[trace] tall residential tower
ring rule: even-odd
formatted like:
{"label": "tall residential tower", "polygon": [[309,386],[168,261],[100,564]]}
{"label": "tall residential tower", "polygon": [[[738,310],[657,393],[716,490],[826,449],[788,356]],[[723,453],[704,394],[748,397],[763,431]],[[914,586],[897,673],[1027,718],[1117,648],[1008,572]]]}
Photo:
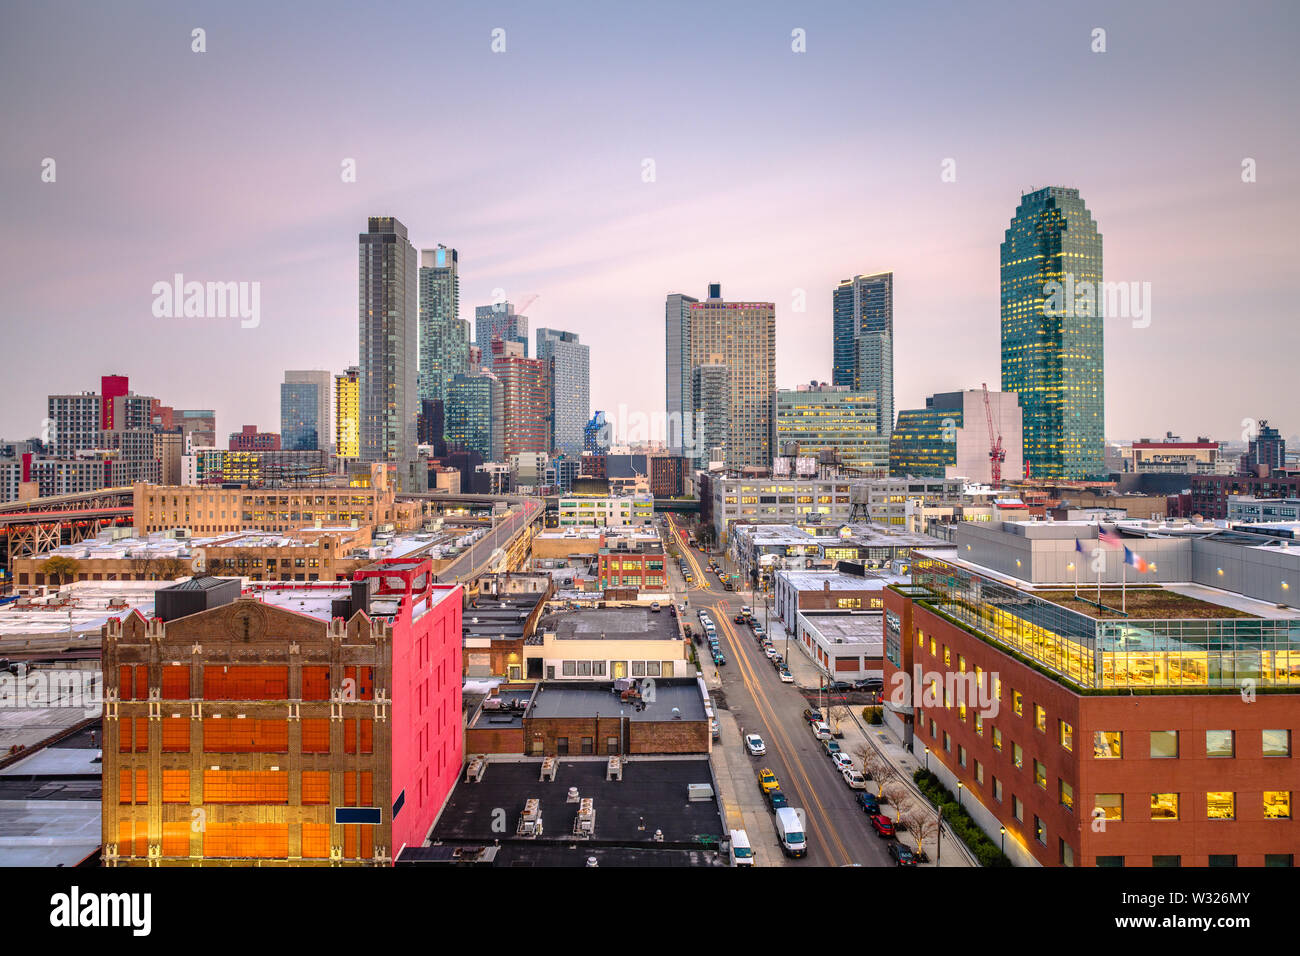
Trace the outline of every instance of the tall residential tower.
{"label": "tall residential tower", "polygon": [[440,245],[435,249],[420,250],[419,285],[419,399],[429,401],[443,401],[446,396],[446,386],[453,376],[468,371],[470,332],[470,322],[459,318],[459,283],[457,250]]}
{"label": "tall residential tower", "polygon": [[886,437],[891,433],[894,419],[893,356],[893,273],[887,272],[845,279],[833,291],[833,361],[832,384],[848,386],[854,390],[874,392],[877,396],[879,434]]}
{"label": "tall residential tower", "polygon": [[590,373],[589,346],[581,344],[576,333],[543,328],[537,330],[537,357],[547,368],[553,450],[574,457],[580,456],[583,449],[583,430],[590,414]]}

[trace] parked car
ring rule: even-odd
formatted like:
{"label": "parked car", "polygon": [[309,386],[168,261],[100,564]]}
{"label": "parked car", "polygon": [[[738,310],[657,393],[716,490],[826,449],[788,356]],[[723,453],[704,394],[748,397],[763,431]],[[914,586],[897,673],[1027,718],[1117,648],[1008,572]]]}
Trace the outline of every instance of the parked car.
{"label": "parked car", "polygon": [[827,692],[836,693],[847,692],[853,689],[850,683],[843,681],[832,681],[827,684],[825,688]]}
{"label": "parked car", "polygon": [[653,613],[659,613],[661,609],[659,602],[652,602],[650,605],[650,611]]}
{"label": "parked car", "polygon": [[716,718],[712,718],[710,721],[710,728],[712,737],[715,741],[720,738],[720,724]]}
{"label": "parked car", "polygon": [[748,605],[744,605],[741,609],[741,613],[747,620],[752,614],[752,609]]}
{"label": "parked car", "polygon": [[773,654],[770,659],[773,666],[779,670],[784,667],[785,661],[783,657],[780,653]]}
{"label": "parked car", "polygon": [[715,653],[713,659],[716,666],[725,666],[727,662],[725,655],[720,652]]}
{"label": "parked car", "polygon": [[841,748],[838,742],[832,738],[827,738],[822,741],[823,747],[827,755],[833,758],[837,755],[841,754]]}
{"label": "parked car", "polygon": [[861,790],[865,789],[867,782],[864,776],[857,770],[851,767],[842,769],[842,774],[846,782],[852,790]]}
{"label": "parked car", "polygon": [[794,683],[794,677],[788,668],[783,667],[779,672],[780,680],[784,683]]}
{"label": "parked car", "polygon": [[892,841],[889,846],[889,850],[890,856],[894,859],[897,866],[917,866],[917,859],[915,853],[907,846],[897,841]]}
{"label": "parked car", "polygon": [[893,822],[887,817],[878,813],[870,817],[871,824],[877,835],[883,838],[891,838],[895,836],[895,830]]}
{"label": "parked car", "polygon": [[778,652],[777,652],[773,646],[769,644],[764,646],[763,650],[766,657],[770,659],[776,656]]}
{"label": "parked car", "polygon": [[876,815],[880,813],[880,806],[878,797],[874,794],[864,791],[857,794],[857,802],[864,812],[872,816]]}
{"label": "parked car", "polygon": [[854,690],[871,691],[879,691],[883,689],[883,678],[867,678],[855,681],[852,684]]}
{"label": "parked car", "polygon": [[754,734],[750,734],[745,737],[745,745],[751,756],[762,756],[766,754],[765,744],[761,736]]}
{"label": "parked car", "polygon": [[765,793],[769,791],[780,789],[779,782],[771,769],[767,768],[763,768],[758,771],[758,782],[760,787]]}
{"label": "parked car", "polygon": [[773,790],[765,791],[765,795],[770,810],[775,813],[779,809],[788,805],[788,801],[782,790],[778,788]]}
{"label": "parked car", "polygon": [[745,623],[745,616],[742,614],[736,614],[733,618],[734,623],[741,624]]}
{"label": "parked car", "polygon": [[818,723],[823,721],[823,716],[820,711],[816,709],[808,708],[803,711],[803,718],[810,723]]}
{"label": "parked car", "polygon": [[820,740],[828,740],[832,735],[829,727],[825,722],[819,721],[811,724],[811,729],[814,736]]}
{"label": "parked car", "polygon": [[833,753],[831,756],[832,761],[841,772],[854,769],[852,761],[848,756],[842,753]]}

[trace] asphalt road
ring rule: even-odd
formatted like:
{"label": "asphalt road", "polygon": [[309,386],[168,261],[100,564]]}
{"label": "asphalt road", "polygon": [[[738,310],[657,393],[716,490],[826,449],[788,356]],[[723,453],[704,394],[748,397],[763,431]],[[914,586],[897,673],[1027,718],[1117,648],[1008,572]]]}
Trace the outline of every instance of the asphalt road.
{"label": "asphalt road", "polygon": [[479,539],[438,574],[438,580],[444,582],[460,581],[473,576],[476,571],[484,565],[498,548],[508,544],[511,538],[529,518],[542,508],[541,501],[525,500],[522,506],[496,522],[492,531]]}
{"label": "asphalt road", "polygon": [[765,757],[746,757],[753,765],[756,789],[758,769],[768,767],[775,773],[791,805],[805,810],[809,842],[809,856],[794,865],[835,866],[850,865],[893,866],[885,840],[877,837],[857,803],[856,797],[812,733],[802,715],[807,703],[794,685],[783,684],[747,626],[735,624],[733,618],[743,604],[753,603],[750,592],[726,592],[704,566],[708,559],[687,546],[685,532],[669,517],[670,532],[693,572],[695,585],[687,591],[688,605],[687,620],[698,628],[698,609],[707,608],[716,625],[727,662],[721,669],[725,702],[745,733],[760,733],[768,750]]}

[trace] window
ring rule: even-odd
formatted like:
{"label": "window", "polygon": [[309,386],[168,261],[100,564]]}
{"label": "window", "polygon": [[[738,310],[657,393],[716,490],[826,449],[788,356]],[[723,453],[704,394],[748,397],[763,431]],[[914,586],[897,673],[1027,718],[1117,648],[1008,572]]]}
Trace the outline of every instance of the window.
{"label": "window", "polygon": [[1122,757],[1122,732],[1096,731],[1094,737],[1094,757],[1102,759],[1117,759]]}
{"label": "window", "polygon": [[1046,710],[1040,705],[1035,704],[1034,708],[1035,718],[1035,726],[1039,732],[1046,733],[1047,719]]}
{"label": "window", "polygon": [[589,755],[594,753],[594,738],[590,737],[581,737],[581,753],[585,755]]}
{"label": "window", "polygon": [[1074,807],[1074,788],[1063,779],[1059,781],[1059,796],[1061,805],[1072,812]]}
{"label": "window", "polygon": [[1046,789],[1047,778],[1045,765],[1034,759],[1034,769],[1035,783],[1042,789]]}
{"label": "window", "polygon": [[958,761],[960,766],[965,767],[967,764],[967,752],[963,745],[958,747]]}
{"label": "window", "polygon": [[1178,740],[1178,730],[1152,731],[1150,735],[1150,758],[1155,759],[1170,759],[1179,757]]}
{"label": "window", "polygon": [[1156,855],[1152,857],[1152,867],[1155,868],[1159,867],[1164,868],[1177,868],[1181,867],[1181,857],[1178,855]]}
{"label": "window", "polygon": [[1002,802],[1002,782],[997,777],[993,777],[993,791],[994,797],[998,802]]}
{"label": "window", "polygon": [[1059,723],[1059,740],[1061,747],[1071,752],[1073,748],[1073,730],[1072,725],[1060,719]]}
{"label": "window", "polygon": [[1120,868],[1124,867],[1124,856],[1096,856],[1096,867]]}
{"label": "window", "polygon": [[1206,730],[1206,757],[1233,757],[1235,749],[1235,732],[1230,730]]}
{"label": "window", "polygon": [[1022,801],[1018,797],[1013,794],[1013,814],[1016,820],[1023,822],[1024,816],[1024,810]]}
{"label": "window", "polygon": [[556,740],[556,745],[557,755],[568,755],[569,751],[569,737],[558,737]]}
{"label": "window", "polygon": [[1179,794],[1172,792],[1166,793],[1151,793],[1151,820],[1168,820],[1175,821],[1179,819]]}
{"label": "window", "polygon": [[945,667],[951,667],[951,650],[945,645],[943,648],[943,658]]}
{"label": "window", "polygon": [[951,738],[949,733],[944,732],[943,737],[943,743],[945,752],[951,752]]}
{"label": "window", "polygon": [[1070,867],[1074,867],[1074,853],[1073,848],[1062,839],[1059,842],[1060,848],[1059,861],[1062,866]]}
{"label": "window", "polygon": [[984,785],[984,767],[980,761],[976,760],[975,763],[975,779],[980,785]]}
{"label": "window", "polygon": [[974,727],[976,735],[982,737],[984,733],[984,719],[981,713],[976,712],[974,716]]}
{"label": "window", "polygon": [[1291,819],[1291,793],[1287,791],[1263,791],[1264,815],[1266,819]]}
{"label": "window", "polygon": [[1013,711],[1018,716],[1023,716],[1023,695],[1018,691],[1013,690],[1012,695]]}
{"label": "window", "polygon": [[1237,862],[1236,855],[1217,855],[1211,854],[1208,858],[1208,865],[1211,867],[1237,867]]}
{"label": "window", "polygon": [[1019,769],[1023,768],[1023,751],[1020,745],[1013,743],[1013,763],[1016,768]]}
{"label": "window", "polygon": [[1034,819],[1035,837],[1039,843],[1045,846],[1047,845],[1047,835],[1045,823],[1035,814]]}
{"label": "window", "polygon": [[1101,819],[1119,821],[1123,820],[1123,795],[1118,793],[1099,793],[1094,795],[1094,808],[1103,812],[1098,815]]}
{"label": "window", "polygon": [[1000,730],[996,725],[993,729],[992,737],[993,747],[995,751],[1002,751],[1002,735]]}
{"label": "window", "polygon": [[1212,820],[1235,820],[1235,792],[1223,792],[1207,792],[1207,817]]}
{"label": "window", "polygon": [[1294,854],[1265,854],[1264,863],[1264,867],[1293,867]]}
{"label": "window", "polygon": [[1289,757],[1291,753],[1290,730],[1285,729],[1277,730],[1264,729],[1262,733],[1262,755],[1266,757]]}
{"label": "window", "polygon": [[611,736],[606,738],[606,754],[617,754],[618,750],[619,738],[616,736]]}

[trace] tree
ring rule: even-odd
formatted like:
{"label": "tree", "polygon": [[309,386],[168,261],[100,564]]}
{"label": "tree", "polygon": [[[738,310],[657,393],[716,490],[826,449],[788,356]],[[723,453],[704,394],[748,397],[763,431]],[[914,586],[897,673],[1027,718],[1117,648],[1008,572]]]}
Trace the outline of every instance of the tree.
{"label": "tree", "polygon": [[79,562],[73,558],[61,555],[56,555],[49,558],[40,565],[40,571],[46,575],[47,580],[56,579],[60,586],[70,578],[75,578],[80,568]]}
{"label": "tree", "polygon": [[883,794],[895,809],[895,823],[897,824],[901,821],[904,805],[908,803],[911,797],[911,791],[895,771],[892,776],[882,785]]}
{"label": "tree", "polygon": [[159,580],[173,580],[189,573],[191,568],[189,563],[174,555],[167,555],[156,559],[156,572]]}
{"label": "tree", "polygon": [[925,846],[931,841],[937,839],[939,830],[938,813],[926,804],[910,797],[905,800],[900,814],[905,823],[906,828],[916,839],[918,856],[925,856]]}
{"label": "tree", "polygon": [[870,770],[870,777],[877,784],[877,797],[887,797],[886,786],[892,783],[898,779],[898,774],[891,763],[876,749],[867,744],[867,752],[864,756],[864,766]]}
{"label": "tree", "polygon": [[136,552],[142,555],[135,558],[132,563],[132,572],[135,579],[146,581],[154,579],[158,572],[158,559],[152,552],[146,551],[142,553]]}
{"label": "tree", "polygon": [[836,736],[840,736],[840,723],[845,720],[851,719],[851,715],[848,707],[844,705],[834,705],[829,707],[827,714],[832,731]]}

